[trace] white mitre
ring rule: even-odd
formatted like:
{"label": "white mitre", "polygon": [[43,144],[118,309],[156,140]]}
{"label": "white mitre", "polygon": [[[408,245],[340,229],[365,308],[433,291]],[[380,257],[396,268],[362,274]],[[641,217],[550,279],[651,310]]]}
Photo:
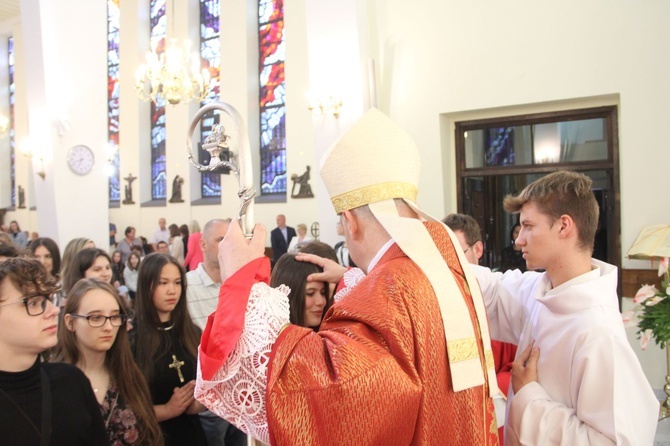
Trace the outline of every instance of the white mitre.
{"label": "white mitre", "polygon": [[[416,205],[420,172],[420,156],[417,146],[409,135],[381,111],[373,108],[368,111],[324,154],[321,164],[321,175],[337,213],[367,205],[378,220],[406,255],[420,267],[432,285],[439,302],[446,338],[453,388],[457,391],[481,385],[488,381],[490,396],[498,393],[489,333],[485,310],[478,284],[461,249],[456,249],[473,297],[479,323],[478,327],[473,327],[468,309],[451,271],[422,222],[417,219],[399,216],[393,199],[402,199],[422,217],[427,220],[438,221],[425,213]],[[482,370],[475,329],[479,330],[483,339],[487,367],[486,374]],[[460,246],[452,231],[445,226],[455,246]]]}

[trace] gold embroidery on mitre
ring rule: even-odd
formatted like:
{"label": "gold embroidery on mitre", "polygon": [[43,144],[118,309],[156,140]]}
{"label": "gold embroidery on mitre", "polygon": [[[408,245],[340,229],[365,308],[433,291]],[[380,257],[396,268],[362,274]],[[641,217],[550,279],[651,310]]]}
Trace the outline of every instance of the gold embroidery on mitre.
{"label": "gold embroidery on mitre", "polygon": [[408,183],[388,182],[365,187],[350,191],[332,198],[331,200],[335,208],[337,214],[347,210],[353,209],[368,204],[395,198],[404,198],[415,201],[418,194],[418,190],[416,186]]}
{"label": "gold embroidery on mitre", "polygon": [[495,363],[493,354],[492,350],[485,350],[485,354],[486,368],[489,369],[495,369]]}
{"label": "gold embroidery on mitre", "polygon": [[452,341],[448,341],[447,346],[449,362],[452,363],[473,359],[479,356],[478,348],[476,340],[473,336],[469,338],[466,338]]}

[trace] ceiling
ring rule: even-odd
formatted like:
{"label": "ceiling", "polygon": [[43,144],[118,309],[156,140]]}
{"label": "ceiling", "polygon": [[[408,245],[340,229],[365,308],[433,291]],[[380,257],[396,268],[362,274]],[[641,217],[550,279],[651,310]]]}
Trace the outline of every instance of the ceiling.
{"label": "ceiling", "polygon": [[18,16],[20,10],[19,6],[20,0],[0,0],[0,23],[10,20]]}

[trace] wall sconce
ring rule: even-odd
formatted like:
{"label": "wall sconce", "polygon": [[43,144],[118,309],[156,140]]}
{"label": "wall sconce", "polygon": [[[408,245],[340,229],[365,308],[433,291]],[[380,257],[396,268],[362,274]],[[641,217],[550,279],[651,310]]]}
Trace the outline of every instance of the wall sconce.
{"label": "wall sconce", "polygon": [[312,95],[308,93],[308,108],[315,116],[323,114],[332,114],[335,118],[339,117],[343,105],[343,101],[340,97],[332,95],[316,98]]}
{"label": "wall sconce", "polygon": [[36,172],[37,175],[44,180],[46,175],[44,158],[41,153],[34,149],[30,147],[32,145],[23,143],[21,146],[21,151],[23,155],[31,159],[37,158],[40,163],[40,168]]}

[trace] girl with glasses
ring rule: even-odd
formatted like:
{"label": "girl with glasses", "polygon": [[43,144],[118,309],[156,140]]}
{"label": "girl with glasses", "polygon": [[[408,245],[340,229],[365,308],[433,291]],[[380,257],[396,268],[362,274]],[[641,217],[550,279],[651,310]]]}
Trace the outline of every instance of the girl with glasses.
{"label": "girl with glasses", "polygon": [[52,304],[51,297],[57,290],[55,281],[36,259],[14,258],[0,264],[0,404],[2,408],[0,419],[0,442],[4,445],[43,445],[108,444],[101,415],[91,386],[85,375],[77,368],[68,364],[42,363],[39,357],[40,353],[55,346],[57,341],[57,324],[59,309]]}
{"label": "girl with glasses", "polygon": [[127,311],[126,305],[111,285],[95,279],[82,279],[71,288],[64,310],[63,323],[59,330],[59,341],[56,353],[56,360],[76,365],[89,379],[99,406],[110,445],[163,445],[162,436],[153,409],[146,381],[133,359],[125,327]]}
{"label": "girl with glasses", "polygon": [[132,333],[133,337],[135,358],[148,383],[155,412],[164,435],[166,445],[183,445],[198,446],[207,444],[198,414],[206,408],[194,399],[197,352],[201,331],[192,321],[187,308],[185,271],[182,263],[173,257],[162,253],[151,253],[142,260],[139,268],[137,292],[135,302],[135,328]]}

